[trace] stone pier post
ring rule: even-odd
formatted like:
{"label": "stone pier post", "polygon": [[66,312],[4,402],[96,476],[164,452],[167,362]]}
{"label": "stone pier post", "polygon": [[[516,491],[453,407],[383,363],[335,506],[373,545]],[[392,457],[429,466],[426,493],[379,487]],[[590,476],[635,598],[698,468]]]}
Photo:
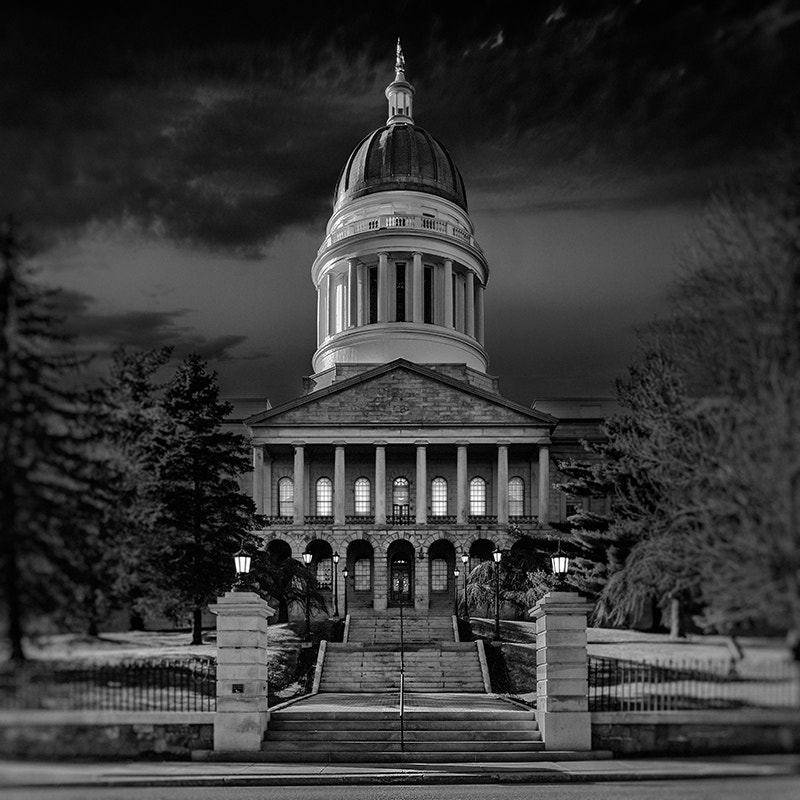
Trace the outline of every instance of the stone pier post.
{"label": "stone pier post", "polygon": [[209,608],[217,617],[217,701],[214,725],[214,751],[259,751],[267,725],[267,618],[275,612],[260,596],[252,592],[229,591]]}
{"label": "stone pier post", "polygon": [[588,707],[587,615],[593,606],[576,593],[568,591],[550,591],[528,613],[536,622],[537,644],[537,720],[547,750],[591,750],[591,718]]}

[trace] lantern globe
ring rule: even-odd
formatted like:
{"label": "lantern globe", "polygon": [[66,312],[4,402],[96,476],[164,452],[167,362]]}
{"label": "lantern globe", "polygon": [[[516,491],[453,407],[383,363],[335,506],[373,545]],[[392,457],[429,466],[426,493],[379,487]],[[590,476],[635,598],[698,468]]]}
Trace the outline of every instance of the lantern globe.
{"label": "lantern globe", "polygon": [[552,571],[554,575],[562,577],[567,574],[569,566],[569,557],[559,553],[559,554],[551,556]]}
{"label": "lantern globe", "polygon": [[251,556],[241,553],[237,553],[234,557],[235,568],[237,575],[240,575],[249,573],[251,565]]}
{"label": "lantern globe", "polygon": [[306,566],[307,566],[311,563],[313,556],[310,552],[304,552],[302,555],[303,561]]}
{"label": "lantern globe", "polygon": [[496,563],[500,563],[502,559],[502,551],[498,548],[493,551],[492,555],[495,562]]}

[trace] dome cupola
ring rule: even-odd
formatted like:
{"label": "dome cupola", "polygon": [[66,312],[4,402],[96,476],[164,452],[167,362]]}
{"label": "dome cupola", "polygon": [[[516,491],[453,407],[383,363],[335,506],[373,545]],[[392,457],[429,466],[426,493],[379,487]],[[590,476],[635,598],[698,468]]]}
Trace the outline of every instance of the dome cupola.
{"label": "dome cupola", "polygon": [[311,272],[318,294],[318,347],[313,359],[315,385],[318,389],[334,378],[337,365],[373,365],[401,358],[424,364],[460,364],[484,373],[488,363],[484,347],[484,291],[488,278],[488,264],[475,238],[468,210],[463,179],[443,144],[413,122],[414,88],[405,77],[405,59],[398,39],[394,80],[387,86],[388,116],[386,125],[372,132],[357,145],[347,160],[336,185],[333,213]]}

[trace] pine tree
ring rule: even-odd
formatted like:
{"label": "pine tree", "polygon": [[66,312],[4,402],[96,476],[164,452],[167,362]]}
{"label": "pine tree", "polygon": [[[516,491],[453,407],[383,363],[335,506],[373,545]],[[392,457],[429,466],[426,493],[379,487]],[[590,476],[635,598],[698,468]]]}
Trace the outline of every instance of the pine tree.
{"label": "pine tree", "polygon": [[205,606],[215,597],[230,588],[234,578],[233,559],[250,527],[254,508],[252,500],[240,492],[237,477],[250,468],[243,437],[222,430],[221,426],[232,406],[220,401],[216,373],[209,372],[200,356],[190,355],[183,362],[167,385],[161,405],[163,416],[156,426],[152,445],[162,511],[159,521],[160,535],[148,556],[151,567],[158,577],[164,611],[174,617],[191,610],[193,621],[192,644],[202,644],[202,613]]}
{"label": "pine tree", "polygon": [[9,218],[0,228],[0,396],[0,561],[3,577],[1,590],[6,612],[11,659],[24,660],[23,642],[24,624],[38,614],[49,613],[59,607],[68,609],[75,600],[69,567],[74,558],[75,544],[69,537],[68,521],[98,514],[107,500],[102,483],[97,482],[97,458],[92,446],[93,430],[82,391],[73,387],[80,363],[68,350],[68,340],[59,330],[56,309],[57,293],[35,284],[27,261],[28,251]]}

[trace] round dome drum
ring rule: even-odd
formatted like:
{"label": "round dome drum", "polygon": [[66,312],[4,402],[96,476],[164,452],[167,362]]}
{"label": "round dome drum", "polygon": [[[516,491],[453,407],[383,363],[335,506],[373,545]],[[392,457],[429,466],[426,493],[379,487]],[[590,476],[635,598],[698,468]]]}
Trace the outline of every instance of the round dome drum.
{"label": "round dome drum", "polygon": [[462,177],[443,145],[423,129],[411,124],[391,124],[378,129],[361,141],[348,159],[337,183],[334,196],[334,212],[354,199],[373,193],[392,190],[407,190],[428,193],[447,199],[467,211],[467,198]]}

